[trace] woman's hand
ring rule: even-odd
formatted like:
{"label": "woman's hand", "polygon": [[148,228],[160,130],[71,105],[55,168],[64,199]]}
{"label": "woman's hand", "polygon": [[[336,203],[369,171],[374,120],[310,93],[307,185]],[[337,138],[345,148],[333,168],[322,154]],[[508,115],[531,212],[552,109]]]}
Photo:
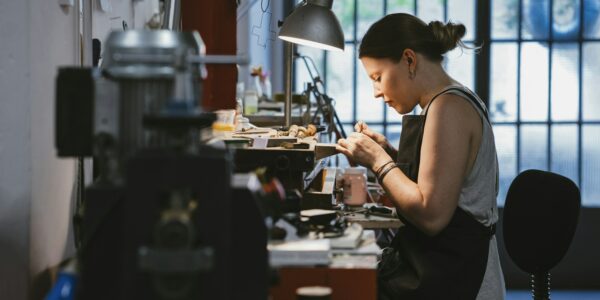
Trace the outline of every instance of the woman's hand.
{"label": "woman's hand", "polygon": [[381,134],[371,130],[368,126],[364,121],[358,121],[354,127],[357,132],[362,133],[376,142],[379,146],[385,150],[389,156],[393,157],[397,157],[397,150],[390,144],[385,136]]}
{"label": "woman's hand", "polygon": [[351,160],[359,164],[372,169],[375,170],[392,159],[378,143],[370,137],[363,133],[353,131],[347,139],[342,139],[338,140],[336,148],[338,152],[342,153],[348,157]]}

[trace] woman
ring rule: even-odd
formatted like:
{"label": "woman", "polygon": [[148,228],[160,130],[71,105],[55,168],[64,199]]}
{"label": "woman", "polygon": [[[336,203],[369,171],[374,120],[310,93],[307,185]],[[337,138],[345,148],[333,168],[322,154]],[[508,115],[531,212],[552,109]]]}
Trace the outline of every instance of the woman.
{"label": "woman", "polygon": [[458,46],[464,47],[461,41],[466,29],[462,24],[434,22],[427,24],[412,15],[404,14],[391,14],[373,24],[363,38],[359,51],[359,57],[373,84],[375,98],[381,98],[400,114],[408,114],[418,105],[423,109],[421,115],[404,115],[400,145],[398,150],[393,149],[384,136],[370,130],[366,124],[359,122],[349,137],[338,141],[337,149],[350,159],[374,171],[405,224],[396,234],[390,248],[385,249],[378,269],[379,293],[381,299],[503,299],[505,292],[495,236],[495,224],[498,218],[496,203],[498,184],[498,166],[492,129],[483,102],[472,92],[450,77],[441,66],[444,54]]}

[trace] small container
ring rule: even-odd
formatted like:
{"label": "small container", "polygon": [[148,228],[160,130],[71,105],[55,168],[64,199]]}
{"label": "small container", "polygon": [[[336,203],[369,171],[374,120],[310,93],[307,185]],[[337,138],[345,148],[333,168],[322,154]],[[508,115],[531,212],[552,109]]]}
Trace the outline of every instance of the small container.
{"label": "small container", "polygon": [[330,287],[320,286],[304,286],[306,287],[301,287],[296,290],[296,294],[297,300],[331,300],[332,289]]}
{"label": "small container", "polygon": [[263,95],[263,91],[261,83],[260,76],[255,76],[254,79],[254,87],[257,93],[257,95],[260,99]]}
{"label": "small container", "polygon": [[229,133],[233,132],[235,129],[235,123],[234,125],[235,117],[235,110],[231,109],[227,109],[223,110],[219,110],[215,111],[217,118],[212,125],[213,136],[218,137],[222,137]]}
{"label": "small container", "polygon": [[345,169],[343,177],[343,201],[346,205],[355,206],[361,206],[366,203],[367,197],[367,169],[363,167],[349,167]]}
{"label": "small container", "polygon": [[269,101],[272,101],[272,89],[270,80],[268,76],[264,76],[260,81],[260,84],[262,92],[262,98]]}
{"label": "small container", "polygon": [[243,114],[247,116],[250,115],[255,114],[258,110],[258,101],[259,97],[256,90],[246,90],[244,93]]}

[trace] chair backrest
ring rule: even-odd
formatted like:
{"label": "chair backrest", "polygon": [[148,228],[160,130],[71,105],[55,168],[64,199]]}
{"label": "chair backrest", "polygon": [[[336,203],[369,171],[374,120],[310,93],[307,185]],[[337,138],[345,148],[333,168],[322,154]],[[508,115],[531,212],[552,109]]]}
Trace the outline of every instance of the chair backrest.
{"label": "chair backrest", "polygon": [[508,191],[504,208],[503,223],[503,229],[504,241],[508,254],[518,267],[531,274],[547,272],[559,262],[567,252],[577,226],[581,202],[579,189],[574,182],[563,176],[550,172],[535,170],[528,170],[519,174],[513,181]]}

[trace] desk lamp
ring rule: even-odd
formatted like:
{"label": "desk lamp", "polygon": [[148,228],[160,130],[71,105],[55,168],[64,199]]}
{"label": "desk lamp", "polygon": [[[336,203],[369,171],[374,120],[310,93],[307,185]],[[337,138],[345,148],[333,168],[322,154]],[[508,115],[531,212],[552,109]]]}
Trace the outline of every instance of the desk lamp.
{"label": "desk lamp", "polygon": [[327,50],[344,51],[344,35],[340,24],[331,9],[333,4],[333,0],[304,0],[284,21],[278,35],[280,39],[284,40],[286,77],[285,78],[285,96],[284,111],[285,127],[288,128],[291,124],[292,88],[292,76],[293,44],[298,44]]}

